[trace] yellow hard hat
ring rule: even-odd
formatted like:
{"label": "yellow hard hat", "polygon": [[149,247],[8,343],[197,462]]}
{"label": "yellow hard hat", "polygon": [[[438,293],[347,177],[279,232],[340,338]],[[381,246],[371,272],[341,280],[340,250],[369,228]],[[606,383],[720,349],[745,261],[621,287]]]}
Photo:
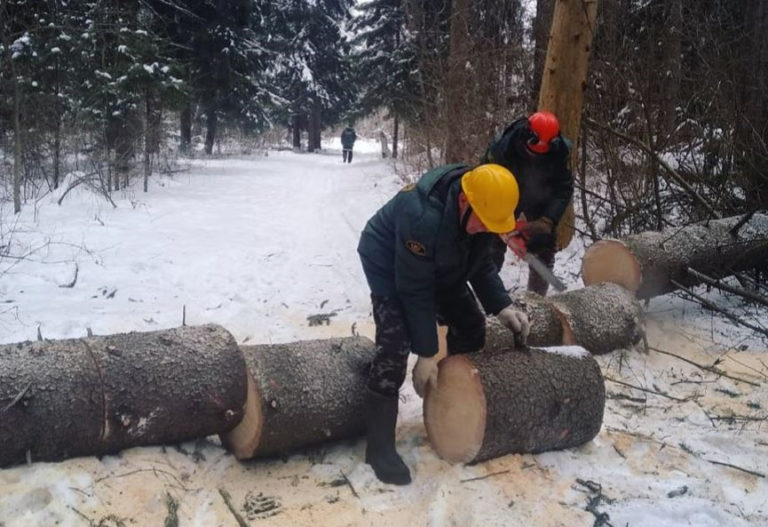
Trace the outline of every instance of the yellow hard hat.
{"label": "yellow hard hat", "polygon": [[461,185],[464,193],[473,210],[489,232],[500,233],[512,232],[515,228],[515,212],[519,199],[519,190],[517,182],[513,174],[503,166],[496,164],[482,164],[464,174],[461,180]]}

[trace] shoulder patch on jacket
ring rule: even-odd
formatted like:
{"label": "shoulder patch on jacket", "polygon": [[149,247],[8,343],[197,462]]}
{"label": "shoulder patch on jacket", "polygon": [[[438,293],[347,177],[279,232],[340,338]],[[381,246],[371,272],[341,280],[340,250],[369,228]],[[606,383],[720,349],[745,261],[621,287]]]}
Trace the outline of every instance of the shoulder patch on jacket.
{"label": "shoulder patch on jacket", "polygon": [[425,256],[427,251],[425,246],[419,242],[413,240],[409,240],[405,242],[406,247],[413,253],[419,256]]}

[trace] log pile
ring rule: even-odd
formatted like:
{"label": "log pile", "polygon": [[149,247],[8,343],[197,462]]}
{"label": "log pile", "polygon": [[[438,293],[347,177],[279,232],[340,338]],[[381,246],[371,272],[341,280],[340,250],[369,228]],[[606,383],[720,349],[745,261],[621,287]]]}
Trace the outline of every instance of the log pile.
{"label": "log pile", "polygon": [[[358,337],[239,347],[225,329],[211,325],[159,331],[0,346],[0,467],[30,460],[56,460],[83,455],[100,455],[135,446],[174,443],[220,433],[224,445],[240,459],[278,455],[324,441],[354,437],[364,433],[364,406],[368,367],[376,352],[372,341]],[[451,357],[441,363],[441,386],[425,401],[429,427],[439,449],[444,449],[445,437],[463,437],[441,415],[451,408],[463,408],[473,420],[474,435],[457,457],[454,444],[448,444],[446,458],[480,460],[510,452],[534,452],[572,446],[588,440],[599,430],[603,404],[602,383],[595,360],[532,349],[518,353],[497,353],[514,347],[512,333],[492,322],[489,328],[485,354]],[[515,300],[533,320],[531,343],[538,345],[580,344],[596,354],[633,344],[643,332],[638,302],[618,285],[604,284],[545,298],[530,293]],[[451,379],[459,379],[475,395],[463,407]]]}

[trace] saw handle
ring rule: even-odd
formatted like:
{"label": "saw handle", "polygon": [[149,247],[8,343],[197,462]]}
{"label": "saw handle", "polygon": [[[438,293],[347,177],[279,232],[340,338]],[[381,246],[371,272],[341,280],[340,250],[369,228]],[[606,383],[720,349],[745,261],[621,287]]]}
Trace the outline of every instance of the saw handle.
{"label": "saw handle", "polygon": [[516,222],[517,229],[514,231],[499,234],[500,238],[504,241],[508,248],[512,250],[519,259],[524,259],[528,253],[527,246],[528,237],[526,234],[527,221],[520,219]]}

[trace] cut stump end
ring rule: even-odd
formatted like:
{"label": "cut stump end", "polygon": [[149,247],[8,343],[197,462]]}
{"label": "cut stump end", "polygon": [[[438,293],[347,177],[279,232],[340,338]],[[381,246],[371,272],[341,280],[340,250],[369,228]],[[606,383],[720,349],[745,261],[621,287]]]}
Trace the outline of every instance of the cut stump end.
{"label": "cut stump end", "polygon": [[588,247],[582,260],[582,279],[586,286],[607,282],[620,285],[634,293],[638,291],[642,280],[642,270],[636,258],[630,249],[622,242],[618,240],[601,240]]}
{"label": "cut stump end", "polygon": [[227,433],[219,436],[222,442],[235,456],[239,460],[249,459],[253,457],[259,445],[264,422],[261,397],[252,376],[248,373],[247,380],[247,397],[245,402],[243,419],[236,427]]}
{"label": "cut stump end", "polygon": [[436,388],[429,390],[424,398],[424,420],[429,440],[439,457],[447,461],[456,463],[473,461],[483,444],[486,421],[487,407],[484,391],[477,369],[471,360],[463,355],[455,355],[446,358],[439,363],[438,379]]}

